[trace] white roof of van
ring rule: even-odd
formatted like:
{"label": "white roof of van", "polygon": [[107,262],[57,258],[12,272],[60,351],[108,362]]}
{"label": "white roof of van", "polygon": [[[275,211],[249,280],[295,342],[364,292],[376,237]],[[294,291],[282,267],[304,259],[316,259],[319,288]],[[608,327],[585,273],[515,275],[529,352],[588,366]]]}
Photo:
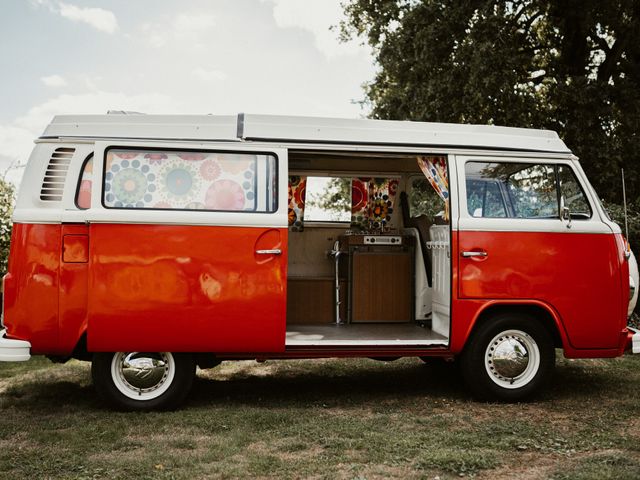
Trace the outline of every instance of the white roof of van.
{"label": "white roof of van", "polygon": [[45,130],[41,138],[61,138],[184,140],[213,141],[271,141],[301,143],[335,143],[449,147],[462,148],[481,148],[562,153],[572,153],[554,131],[481,125],[354,119],[244,114],[224,116],[208,115],[156,115],[134,114],[107,114],[103,115],[66,115],[56,116]]}

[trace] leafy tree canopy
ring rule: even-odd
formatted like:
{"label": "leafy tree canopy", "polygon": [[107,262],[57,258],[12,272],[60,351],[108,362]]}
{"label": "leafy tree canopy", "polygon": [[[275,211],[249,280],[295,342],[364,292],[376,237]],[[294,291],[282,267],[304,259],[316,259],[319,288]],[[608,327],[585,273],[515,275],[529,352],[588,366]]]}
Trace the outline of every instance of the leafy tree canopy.
{"label": "leafy tree canopy", "polygon": [[408,120],[490,124],[555,129],[581,160],[583,167],[600,195],[610,201],[621,202],[620,167],[625,167],[628,193],[632,199],[640,199],[640,169],[635,168],[640,150],[640,0],[522,0],[518,1],[472,0],[346,0],[343,4],[348,19],[340,25],[343,38],[360,37],[372,47],[379,68],[374,80],[366,86],[366,99],[371,105],[373,118]]}

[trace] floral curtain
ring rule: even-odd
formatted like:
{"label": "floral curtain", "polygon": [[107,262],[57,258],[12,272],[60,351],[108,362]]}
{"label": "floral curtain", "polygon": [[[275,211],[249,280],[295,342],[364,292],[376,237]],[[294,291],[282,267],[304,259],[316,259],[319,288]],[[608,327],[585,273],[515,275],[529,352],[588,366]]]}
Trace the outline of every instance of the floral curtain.
{"label": "floral curtain", "polygon": [[306,176],[289,176],[288,199],[288,223],[290,231],[295,232],[301,232],[304,228],[304,215],[306,188],[307,181]]}
{"label": "floral curtain", "polygon": [[447,171],[447,164],[445,156],[419,156],[417,160],[419,167],[434,189],[443,200],[445,204],[444,220],[449,220],[449,185]]}
{"label": "floral curtain", "polygon": [[390,222],[393,211],[398,185],[398,179],[374,178],[352,178],[352,208],[351,227],[354,228],[367,231],[384,231]]}

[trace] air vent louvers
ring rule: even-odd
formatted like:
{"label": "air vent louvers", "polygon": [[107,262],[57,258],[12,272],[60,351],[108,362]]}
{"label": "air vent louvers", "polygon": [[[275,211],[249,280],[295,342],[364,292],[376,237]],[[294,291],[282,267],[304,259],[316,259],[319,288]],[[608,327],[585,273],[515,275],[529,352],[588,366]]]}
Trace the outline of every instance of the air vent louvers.
{"label": "air vent louvers", "polygon": [[64,184],[70,163],[76,148],[62,147],[56,149],[52,154],[45,173],[41,190],[40,197],[41,201],[61,201],[64,193]]}

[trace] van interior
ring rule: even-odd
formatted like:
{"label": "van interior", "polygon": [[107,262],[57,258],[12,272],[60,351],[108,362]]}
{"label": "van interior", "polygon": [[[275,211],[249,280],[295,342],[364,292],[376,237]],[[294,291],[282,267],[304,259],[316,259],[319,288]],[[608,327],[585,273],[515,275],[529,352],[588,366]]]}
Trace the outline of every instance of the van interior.
{"label": "van interior", "polygon": [[289,214],[286,348],[327,347],[444,346],[448,344],[450,325],[450,224],[448,212],[448,177],[446,156],[413,154],[312,151],[289,151]]}

